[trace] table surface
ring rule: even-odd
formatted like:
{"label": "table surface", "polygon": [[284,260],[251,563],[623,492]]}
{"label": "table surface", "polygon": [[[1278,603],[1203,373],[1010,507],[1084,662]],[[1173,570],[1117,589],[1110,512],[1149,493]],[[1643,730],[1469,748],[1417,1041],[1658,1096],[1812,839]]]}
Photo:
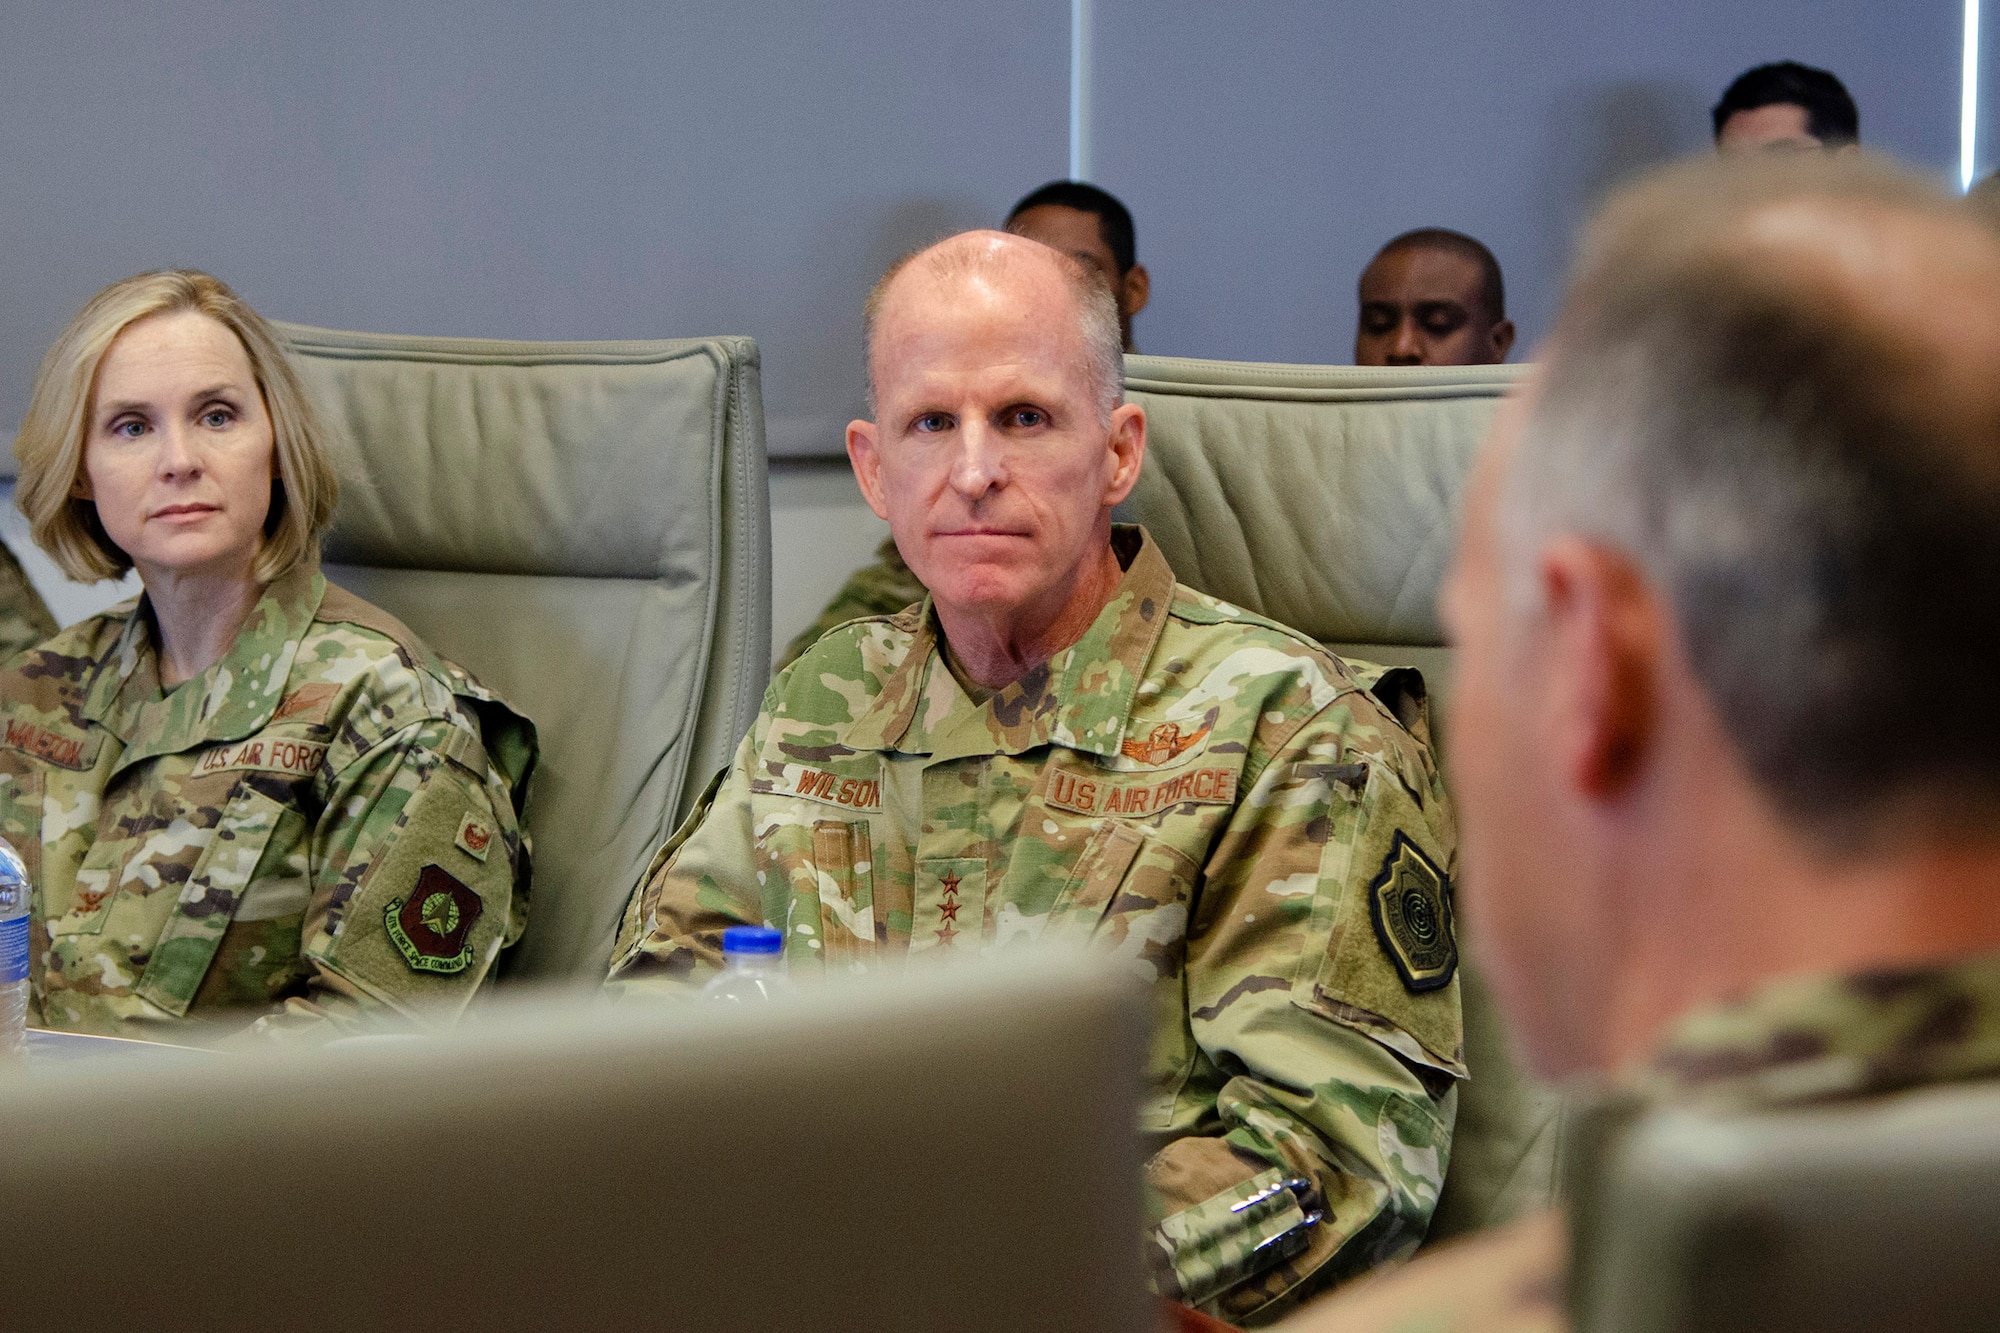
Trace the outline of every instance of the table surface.
{"label": "table surface", "polygon": [[164,1059],[207,1058],[214,1052],[160,1043],[144,1042],[121,1038],[31,1029],[28,1033],[29,1054],[31,1061],[38,1065],[67,1064],[108,1059]]}

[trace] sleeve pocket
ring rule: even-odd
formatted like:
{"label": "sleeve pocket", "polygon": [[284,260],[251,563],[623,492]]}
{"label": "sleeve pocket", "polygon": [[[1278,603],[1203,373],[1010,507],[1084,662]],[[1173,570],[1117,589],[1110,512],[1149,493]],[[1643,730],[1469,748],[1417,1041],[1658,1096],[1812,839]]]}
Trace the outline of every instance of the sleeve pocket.
{"label": "sleeve pocket", "polygon": [[333,937],[316,939],[310,953],[313,960],[372,997],[401,1010],[451,1019],[464,1007],[499,953],[507,930],[513,873],[506,856],[490,855],[482,861],[458,846],[458,831],[467,814],[497,824],[482,785],[475,786],[453,765],[433,763],[377,846]]}
{"label": "sleeve pocket", "polygon": [[1462,1025],[1451,885],[1423,811],[1390,770],[1373,765],[1355,818],[1330,839],[1322,855],[1320,893],[1332,898],[1325,949],[1308,954],[1293,995],[1301,1006],[1367,1033],[1407,1058],[1463,1077]]}

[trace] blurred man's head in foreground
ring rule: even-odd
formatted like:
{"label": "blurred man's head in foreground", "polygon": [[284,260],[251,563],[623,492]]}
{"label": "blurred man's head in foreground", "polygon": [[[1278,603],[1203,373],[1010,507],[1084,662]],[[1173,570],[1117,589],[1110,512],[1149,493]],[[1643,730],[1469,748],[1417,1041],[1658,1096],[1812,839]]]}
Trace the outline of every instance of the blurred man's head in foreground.
{"label": "blurred man's head in foreground", "polygon": [[1117,198],[1094,185],[1064,180],[1046,184],[1023,197],[1008,214],[1004,229],[1067,253],[1100,274],[1112,293],[1118,311],[1123,349],[1133,351],[1131,319],[1148,304],[1150,293],[1150,274],[1137,260],[1135,227],[1130,212]]}
{"label": "blurred man's head in foreground", "polygon": [[1365,268],[1358,282],[1358,318],[1353,361],[1360,366],[1497,364],[1505,360],[1515,340],[1515,327],[1505,314],[1504,283],[1500,266],[1488,248],[1472,237],[1442,228],[1425,228],[1404,233],[1388,242]]}
{"label": "blurred man's head in foreground", "polygon": [[1967,208],[1926,182],[1856,154],[1775,161],[1709,160],[1668,170],[1617,196],[1590,230],[1538,374],[1504,410],[1476,471],[1443,610],[1459,650],[1451,741],[1473,935],[1533,1062],[1547,1073],[1616,1066],[1639,1056],[1675,1016],[1784,973],[1885,969],[2000,946],[2000,939],[2000,417],[2000,239]]}
{"label": "blurred man's head in foreground", "polygon": [[1733,81],[1711,112],[1716,146],[1723,154],[1747,151],[1786,152],[1851,149],[1859,140],[1857,106],[1843,84],[1831,72],[1791,61],[1756,66]]}

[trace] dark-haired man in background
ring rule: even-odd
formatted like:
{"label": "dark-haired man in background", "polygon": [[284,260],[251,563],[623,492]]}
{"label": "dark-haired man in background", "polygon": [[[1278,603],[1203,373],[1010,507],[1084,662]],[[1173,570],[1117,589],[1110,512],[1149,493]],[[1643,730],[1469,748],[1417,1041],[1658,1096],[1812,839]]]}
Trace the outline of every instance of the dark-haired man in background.
{"label": "dark-haired man in background", "polygon": [[[1136,260],[1136,232],[1130,212],[1115,196],[1095,186],[1062,179],[1039,187],[1018,201],[1008,213],[1004,229],[1071,256],[1105,280],[1117,307],[1123,350],[1133,352],[1132,319],[1149,302],[1150,278],[1147,269]],[[884,540],[872,562],[854,572],[814,622],[792,640],[778,666],[790,664],[832,627],[863,616],[892,614],[923,599],[926,591],[890,540]]]}
{"label": "dark-haired man in background", "polygon": [[1515,327],[1505,314],[1504,282],[1499,264],[1488,248],[1470,236],[1443,228],[1423,228],[1399,235],[1383,246],[1361,275],[1358,285],[1359,312],[1353,360],[1359,366],[1476,365],[1504,363],[1515,339]]}
{"label": "dark-haired man in background", "polygon": [[1716,145],[1719,152],[1846,150],[1859,145],[1858,109],[1847,89],[1833,73],[1791,61],[1756,66],[1733,81],[1711,112]]}
{"label": "dark-haired man in background", "polygon": [[1151,280],[1145,267],[1137,262],[1135,230],[1130,212],[1116,197],[1093,185],[1064,180],[1043,185],[1020,200],[1009,213],[1004,229],[1071,255],[1104,276],[1118,306],[1124,351],[1133,352],[1132,318],[1148,304]]}

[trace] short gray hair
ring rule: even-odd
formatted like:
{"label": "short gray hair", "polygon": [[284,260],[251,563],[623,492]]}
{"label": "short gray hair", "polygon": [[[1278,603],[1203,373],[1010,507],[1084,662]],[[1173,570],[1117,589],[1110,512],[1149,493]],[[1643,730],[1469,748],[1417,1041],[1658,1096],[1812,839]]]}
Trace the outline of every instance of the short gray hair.
{"label": "short gray hair", "polygon": [[1752,247],[1745,227],[1760,210],[1794,204],[1823,216],[1924,218],[1971,231],[2000,258],[2000,245],[1942,190],[1880,162],[1812,159],[1681,165],[1644,182],[1614,201],[1589,233],[1550,345],[1538,396],[1502,490],[1499,524],[1517,593],[1532,549],[1559,530],[1596,538],[1629,552],[1672,605],[1694,669],[1753,774],[1792,822],[1831,845],[1872,844],[1908,815],[1991,826],[2000,797],[2000,411],[2000,355],[1992,356],[1994,393],[1980,396],[1937,366],[1939,339],[1913,338],[1866,295],[1841,295],[1829,279]]}
{"label": "short gray hair", "polygon": [[878,410],[873,351],[881,312],[892,284],[910,266],[922,263],[926,276],[940,282],[976,275],[995,274],[1015,269],[1022,260],[1012,245],[1033,245],[1054,263],[1074,301],[1079,334],[1102,420],[1108,423],[1112,411],[1122,402],[1124,391],[1123,339],[1117,302],[1103,275],[1069,255],[1025,238],[1007,234],[1010,245],[1004,248],[980,246],[968,239],[981,234],[974,232],[954,235],[899,257],[875,283],[864,303],[865,350],[868,402],[871,415]]}

